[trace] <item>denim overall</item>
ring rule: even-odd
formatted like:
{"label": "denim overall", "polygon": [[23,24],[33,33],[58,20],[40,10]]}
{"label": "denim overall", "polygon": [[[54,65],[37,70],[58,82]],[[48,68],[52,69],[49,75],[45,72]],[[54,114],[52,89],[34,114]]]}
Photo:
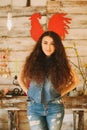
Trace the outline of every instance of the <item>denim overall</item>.
{"label": "denim overall", "polygon": [[30,82],[30,86],[28,90],[28,102],[27,113],[29,122],[30,130],[61,130],[62,123],[64,115],[64,107],[60,94],[58,94],[54,88],[52,86],[51,82],[47,80],[46,80],[44,84],[40,86],[38,86],[34,81]]}

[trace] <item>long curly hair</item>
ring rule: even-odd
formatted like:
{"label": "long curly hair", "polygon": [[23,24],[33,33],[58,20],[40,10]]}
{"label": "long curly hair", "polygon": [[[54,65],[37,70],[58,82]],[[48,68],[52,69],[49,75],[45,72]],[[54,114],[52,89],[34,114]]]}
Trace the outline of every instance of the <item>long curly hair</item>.
{"label": "long curly hair", "polygon": [[[30,80],[34,80],[35,82],[39,84],[43,84],[44,83],[46,78],[48,78],[51,82],[52,83],[54,88],[56,89],[60,88],[60,86],[66,85],[68,82],[72,80],[72,75],[70,70],[70,66],[66,55],[65,50],[60,37],[59,35],[52,31],[47,31],[45,32],[41,35],[34,48],[30,55],[27,57],[25,63],[23,71],[24,72],[24,76],[30,79]],[[53,39],[55,48],[55,52],[49,57],[51,58],[47,58],[47,57],[42,50],[42,46],[41,45],[43,37],[46,37],[44,36],[49,36]]]}

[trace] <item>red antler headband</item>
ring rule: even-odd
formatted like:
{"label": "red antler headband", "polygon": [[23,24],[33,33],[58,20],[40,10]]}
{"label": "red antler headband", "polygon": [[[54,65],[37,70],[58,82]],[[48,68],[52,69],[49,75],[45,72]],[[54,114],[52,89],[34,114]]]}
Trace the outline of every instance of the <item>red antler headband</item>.
{"label": "red antler headband", "polygon": [[[71,28],[67,25],[71,23],[70,20],[71,22],[71,18],[64,17],[68,14],[64,13],[56,13],[58,14],[54,14],[49,20],[48,25],[48,29],[49,31],[53,31],[57,33],[61,38],[61,39],[65,39],[66,34],[68,34],[68,33],[67,29]],[[31,31],[30,29],[31,36],[36,42],[42,34],[43,33],[45,32],[42,27],[38,19],[41,19],[41,14],[40,13],[36,13],[34,14],[30,17],[31,23]]]}

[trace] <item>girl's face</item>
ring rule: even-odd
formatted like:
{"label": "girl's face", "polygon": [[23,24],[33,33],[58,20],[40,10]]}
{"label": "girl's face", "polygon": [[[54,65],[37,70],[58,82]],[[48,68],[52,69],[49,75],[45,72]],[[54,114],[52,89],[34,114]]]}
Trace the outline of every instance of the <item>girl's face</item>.
{"label": "girl's face", "polygon": [[42,51],[43,51],[45,55],[49,57],[50,56],[54,53],[55,49],[54,43],[53,39],[49,36],[44,36],[46,37],[43,37],[41,45],[42,45]]}

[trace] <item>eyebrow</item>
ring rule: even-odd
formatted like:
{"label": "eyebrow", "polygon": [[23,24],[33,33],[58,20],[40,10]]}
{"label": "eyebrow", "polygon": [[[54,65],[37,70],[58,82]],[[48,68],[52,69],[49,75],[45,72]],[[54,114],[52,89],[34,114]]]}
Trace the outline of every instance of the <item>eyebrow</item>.
{"label": "eyebrow", "polygon": [[45,40],[41,40],[46,42],[48,41]]}

